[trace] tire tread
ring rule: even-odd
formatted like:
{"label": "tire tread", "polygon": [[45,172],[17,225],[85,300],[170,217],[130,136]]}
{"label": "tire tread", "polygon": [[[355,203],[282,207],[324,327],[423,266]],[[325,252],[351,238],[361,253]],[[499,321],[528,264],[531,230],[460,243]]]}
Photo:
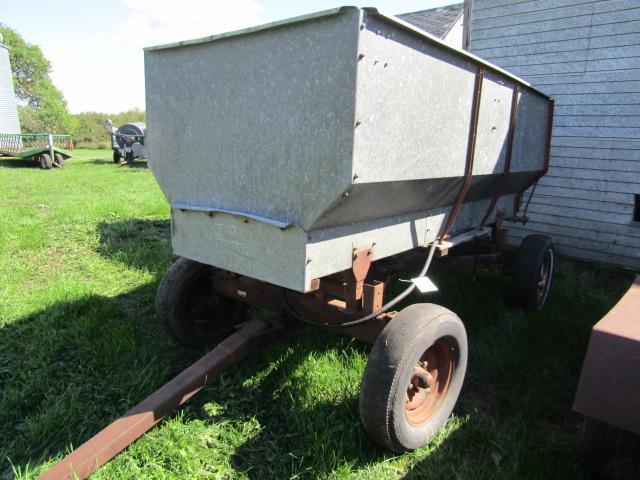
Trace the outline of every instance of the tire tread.
{"label": "tire tread", "polygon": [[[394,408],[399,394],[404,394],[404,390],[400,391],[399,384],[403,379],[399,372],[408,358],[414,355],[417,345],[425,331],[431,328],[444,316],[449,316],[460,324],[464,336],[461,355],[465,360],[460,362],[457,374],[464,377],[467,351],[464,327],[458,317],[448,309],[434,304],[415,304],[409,306],[397,314],[385,328],[376,342],[370,354],[361,384],[360,413],[365,429],[377,443],[390,450],[397,452],[413,450],[403,443],[400,430],[401,424],[394,422]],[[459,392],[455,393],[454,405]],[[443,423],[449,415],[448,411]]]}
{"label": "tire tread", "polygon": [[[549,248],[554,250],[553,243],[550,237],[540,234],[532,234],[524,238],[518,249],[511,276],[509,295],[509,302],[514,306],[528,310],[532,310],[536,308],[535,288],[541,264]],[[552,276],[549,281],[552,282]]]}

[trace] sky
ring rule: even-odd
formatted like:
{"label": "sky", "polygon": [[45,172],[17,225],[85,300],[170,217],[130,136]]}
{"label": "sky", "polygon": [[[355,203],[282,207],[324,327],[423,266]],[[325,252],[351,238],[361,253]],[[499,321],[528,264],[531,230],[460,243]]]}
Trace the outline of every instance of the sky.
{"label": "sky", "polygon": [[[294,1],[276,0],[61,0],[57,1],[45,0],[0,0],[0,22],[18,31],[26,41],[39,45],[52,65],[52,80],[62,90],[72,114],[87,111],[115,113],[135,108],[144,109],[144,82],[143,47],[215,34],[336,7],[342,4],[329,0]],[[375,2],[352,2],[351,5],[374,6],[387,13],[396,14],[417,11],[458,2],[462,0],[379,0]]]}

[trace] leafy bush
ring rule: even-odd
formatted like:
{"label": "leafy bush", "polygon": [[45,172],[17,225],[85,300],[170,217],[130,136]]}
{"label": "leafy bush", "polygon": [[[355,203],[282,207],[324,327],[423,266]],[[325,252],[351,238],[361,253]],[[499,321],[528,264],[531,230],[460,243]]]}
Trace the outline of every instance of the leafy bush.
{"label": "leafy bush", "polygon": [[76,126],[74,133],[74,142],[78,145],[87,146],[93,148],[110,148],[110,144],[109,135],[105,126],[105,121],[110,118],[116,127],[118,127],[126,123],[141,121],[145,121],[145,112],[137,109],[133,109],[121,113],[113,114],[98,112],[85,112],[74,115]]}
{"label": "leafy bush", "polygon": [[75,120],[67,109],[67,103],[62,93],[53,83],[49,75],[51,71],[51,65],[38,46],[25,41],[18,32],[0,23],[0,32],[3,36],[3,41],[9,48],[9,55],[16,97],[21,105],[18,110],[23,133],[39,133],[43,132],[58,133],[72,133],[75,129]]}

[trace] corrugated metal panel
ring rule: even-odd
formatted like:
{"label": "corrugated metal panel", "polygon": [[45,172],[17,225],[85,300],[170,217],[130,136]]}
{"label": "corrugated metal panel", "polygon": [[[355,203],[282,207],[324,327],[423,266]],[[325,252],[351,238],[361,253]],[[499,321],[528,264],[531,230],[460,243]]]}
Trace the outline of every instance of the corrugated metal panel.
{"label": "corrugated metal panel", "polygon": [[11,70],[9,60],[8,50],[4,45],[0,44],[0,133],[21,133],[20,128],[14,91]]}
{"label": "corrugated metal panel", "polygon": [[640,193],[640,6],[637,0],[472,0],[470,34],[470,51],[519,75],[544,92],[554,96],[556,103],[549,174],[542,178],[531,201],[528,214],[531,220],[525,227],[514,225],[510,227],[515,240],[536,232],[553,235],[562,252],[580,258],[640,268],[640,224],[633,221],[634,196]]}

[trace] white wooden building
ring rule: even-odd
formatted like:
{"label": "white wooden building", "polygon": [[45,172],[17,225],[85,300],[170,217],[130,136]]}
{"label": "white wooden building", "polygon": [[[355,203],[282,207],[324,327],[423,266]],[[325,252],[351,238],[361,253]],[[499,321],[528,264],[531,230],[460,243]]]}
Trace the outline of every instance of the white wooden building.
{"label": "white wooden building", "polygon": [[18,116],[16,98],[14,93],[14,89],[11,69],[9,59],[8,47],[4,45],[2,36],[0,33],[0,133],[9,133],[11,134],[20,133],[20,126]]}
{"label": "white wooden building", "polygon": [[640,0],[472,0],[465,5],[466,23],[465,40],[470,51],[520,76],[556,99],[549,172],[538,184],[528,210],[529,223],[525,226],[513,225],[509,227],[516,240],[530,233],[545,233],[552,236],[562,253],[578,258],[640,268]]}

